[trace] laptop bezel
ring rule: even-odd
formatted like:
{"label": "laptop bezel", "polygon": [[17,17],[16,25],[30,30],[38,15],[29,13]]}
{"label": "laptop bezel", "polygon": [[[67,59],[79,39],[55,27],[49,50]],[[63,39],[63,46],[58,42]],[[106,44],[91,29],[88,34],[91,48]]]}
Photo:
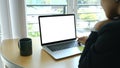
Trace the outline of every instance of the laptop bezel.
{"label": "laptop bezel", "polygon": [[[72,40],[76,40],[77,37],[76,32],[76,25],[75,14],[57,14],[53,15],[42,15],[38,16],[39,27],[40,37],[41,44],[42,46],[52,44],[57,43],[64,42]],[[64,40],[54,41],[55,42],[44,43],[43,45],[42,40],[42,35],[41,30],[40,17],[47,17],[60,16],[72,16],[70,15],[74,16],[74,21],[75,33],[75,38],[68,39]]]}

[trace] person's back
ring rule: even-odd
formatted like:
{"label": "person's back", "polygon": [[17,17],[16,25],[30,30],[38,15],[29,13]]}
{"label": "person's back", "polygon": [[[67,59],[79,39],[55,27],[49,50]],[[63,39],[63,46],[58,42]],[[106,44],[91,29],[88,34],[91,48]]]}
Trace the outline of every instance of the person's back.
{"label": "person's back", "polygon": [[108,20],[103,21],[96,24],[94,28],[96,28],[94,29],[98,31],[92,31],[90,35],[86,41],[85,42],[85,47],[83,52],[80,58],[79,64],[79,68],[116,68],[116,67],[120,68],[119,62],[120,60],[120,54],[119,56],[120,48],[120,29],[119,31],[120,27],[120,0],[101,0],[101,3],[104,10],[108,19]]}

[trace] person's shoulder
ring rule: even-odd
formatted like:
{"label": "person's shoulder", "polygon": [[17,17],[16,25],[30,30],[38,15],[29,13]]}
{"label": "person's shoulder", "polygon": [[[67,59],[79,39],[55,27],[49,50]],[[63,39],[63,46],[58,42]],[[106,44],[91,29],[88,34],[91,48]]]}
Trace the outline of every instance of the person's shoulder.
{"label": "person's shoulder", "polygon": [[110,28],[114,27],[114,28],[118,27],[117,28],[119,27],[120,29],[120,20],[114,20],[109,23],[105,25],[105,27],[109,27]]}
{"label": "person's shoulder", "polygon": [[112,32],[119,32],[120,34],[120,29],[119,31],[120,27],[120,20],[114,20],[112,21],[111,21],[103,26],[100,30],[99,33],[100,33],[109,32],[107,31]]}

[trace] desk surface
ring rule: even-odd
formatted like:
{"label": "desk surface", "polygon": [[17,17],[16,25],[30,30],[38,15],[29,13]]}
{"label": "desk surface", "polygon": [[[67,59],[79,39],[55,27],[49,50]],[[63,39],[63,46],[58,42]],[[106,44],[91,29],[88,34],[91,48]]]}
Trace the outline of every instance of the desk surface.
{"label": "desk surface", "polygon": [[73,56],[71,57],[59,60],[55,60],[47,53],[41,48],[40,43],[38,38],[36,39],[32,39],[33,43],[33,54],[30,56],[20,56],[20,52],[19,51],[17,43],[18,45],[18,39],[11,39],[2,41],[1,52],[3,57],[7,60],[17,65],[21,66],[25,68],[76,68],[78,67],[78,63],[80,56],[80,55]]}

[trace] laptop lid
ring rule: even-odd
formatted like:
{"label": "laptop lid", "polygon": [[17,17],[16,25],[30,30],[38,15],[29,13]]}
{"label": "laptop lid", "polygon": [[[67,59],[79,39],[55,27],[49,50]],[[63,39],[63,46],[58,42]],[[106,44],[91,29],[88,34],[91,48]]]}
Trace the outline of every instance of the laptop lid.
{"label": "laptop lid", "polygon": [[40,33],[41,45],[44,46],[46,44],[50,44],[60,42],[72,40],[75,40],[76,38],[76,30],[75,15],[73,14],[58,14],[56,15],[48,15],[40,16],[38,17],[39,23]]}

